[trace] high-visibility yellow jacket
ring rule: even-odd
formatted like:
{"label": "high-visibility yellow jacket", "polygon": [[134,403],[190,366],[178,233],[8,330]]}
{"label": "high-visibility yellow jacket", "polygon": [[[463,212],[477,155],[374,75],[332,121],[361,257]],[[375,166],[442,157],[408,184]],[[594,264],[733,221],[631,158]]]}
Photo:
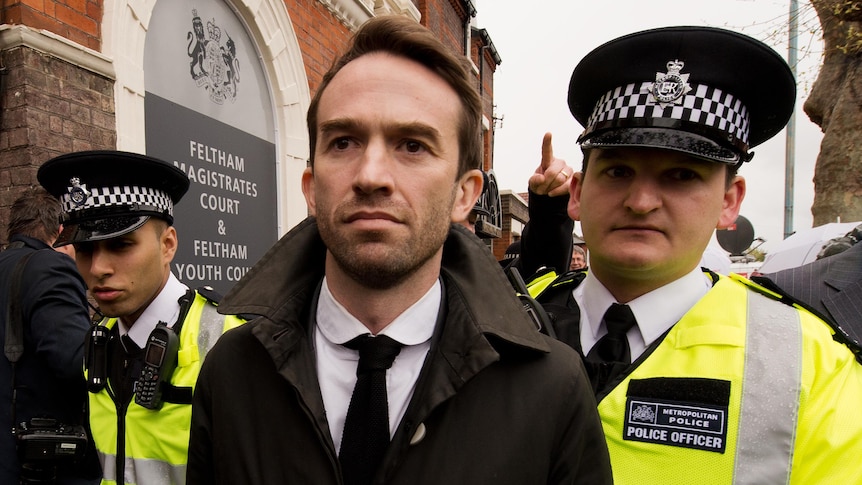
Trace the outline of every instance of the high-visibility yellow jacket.
{"label": "high-visibility yellow jacket", "polygon": [[[103,468],[103,484],[161,485],[185,483],[191,413],[191,404],[165,402],[159,410],[146,409],[132,401],[125,407],[115,402],[110,380],[107,387],[100,392],[89,394],[90,420],[93,437]],[[204,357],[222,333],[243,323],[241,318],[217,314],[215,304],[196,291],[179,333],[178,363],[169,383],[176,387],[193,389]],[[111,328],[117,323],[115,318],[102,320],[101,325]],[[117,480],[118,467],[122,467],[125,481]]]}
{"label": "high-visibility yellow jacket", "polygon": [[857,463],[862,449],[862,420],[859,412],[862,401],[862,367],[847,347],[833,340],[834,330],[806,310],[778,302],[774,294],[737,275],[720,276],[712,289],[673,326],[662,340],[648,349],[629,368],[620,382],[600,398],[598,406],[609,449],[616,484],[806,484],[819,483],[862,484],[862,470]]}

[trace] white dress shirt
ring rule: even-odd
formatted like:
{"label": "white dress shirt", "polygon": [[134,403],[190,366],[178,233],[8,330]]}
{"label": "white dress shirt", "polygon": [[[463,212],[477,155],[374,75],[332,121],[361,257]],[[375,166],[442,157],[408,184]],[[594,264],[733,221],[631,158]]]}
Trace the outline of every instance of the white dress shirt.
{"label": "white dress shirt", "polygon": [[[356,373],[359,357],[358,351],[341,345],[358,336],[370,333],[367,327],[349,313],[332,295],[324,278],[317,307],[314,337],[318,378],[328,422],[335,449],[340,450],[343,429],[350,401],[357,379]],[[386,375],[390,439],[404,414],[415,389],[415,385],[430,347],[442,296],[442,288],[438,280],[424,296],[401,314],[378,334],[387,336],[404,345]]]}
{"label": "white dress shirt", "polygon": [[[627,336],[630,347],[632,362],[642,354],[646,348],[662,335],[678,321],[712,288],[712,282],[699,267],[677,280],[643,295],[627,303],[635,317],[638,325],[628,331]],[[580,309],[580,339],[584,355],[588,354],[597,341],[607,333],[607,329],[601,322],[605,312],[614,303],[618,303],[608,290],[592,273],[588,272],[582,284],[573,290],[573,296]]]}
{"label": "white dress shirt", "polygon": [[188,287],[182,283],[171,273],[164,287],[129,329],[120,318],[118,323],[120,335],[128,335],[141,349],[145,348],[149,335],[160,321],[166,323],[168,327],[173,327],[179,317],[180,307],[178,300],[188,291]]}

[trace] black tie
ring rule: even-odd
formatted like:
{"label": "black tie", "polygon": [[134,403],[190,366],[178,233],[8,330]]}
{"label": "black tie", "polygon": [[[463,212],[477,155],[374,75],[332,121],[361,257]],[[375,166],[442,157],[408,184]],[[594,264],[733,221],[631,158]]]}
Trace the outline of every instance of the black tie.
{"label": "black tie", "polygon": [[388,410],[385,373],[401,350],[402,345],[389,337],[382,335],[376,337],[366,334],[343,344],[347,347],[359,351],[359,361],[357,369],[357,381],[351,399],[346,417],[339,456],[342,468],[342,473],[345,485],[363,485],[370,484],[381,462],[390,441]]}
{"label": "black tie", "polygon": [[636,325],[636,320],[629,306],[616,303],[613,303],[605,313],[602,321],[607,329],[607,334],[600,339],[592,348],[586,358],[592,371],[593,385],[596,392],[602,390],[607,382],[617,375],[631,362],[630,348],[626,334],[629,329]]}
{"label": "black tie", "polygon": [[127,334],[121,337],[122,342],[125,352],[130,355],[133,355],[141,351],[141,349],[131,337]]}

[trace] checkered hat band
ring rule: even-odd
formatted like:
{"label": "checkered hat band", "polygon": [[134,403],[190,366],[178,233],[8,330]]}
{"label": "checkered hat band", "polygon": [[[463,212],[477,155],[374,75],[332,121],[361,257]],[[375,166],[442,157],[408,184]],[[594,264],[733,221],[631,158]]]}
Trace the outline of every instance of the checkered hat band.
{"label": "checkered hat band", "polygon": [[607,126],[626,127],[626,120],[637,120],[635,124],[642,126],[646,120],[659,118],[677,120],[690,124],[696,124],[731,135],[731,144],[748,146],[750,123],[747,107],[730,94],[719,89],[703,85],[691,84],[692,90],[683,96],[681,104],[667,104],[664,108],[657,102],[650,91],[654,82],[644,82],[631,84],[611,90],[599,99],[593,112],[588,121],[585,135],[595,130],[598,125]]}
{"label": "checkered hat band", "polygon": [[62,195],[61,202],[65,213],[71,213],[86,210],[108,208],[129,208],[130,210],[153,211],[173,216],[173,204],[169,195],[165,192],[154,188],[131,186],[112,186],[114,187],[85,188],[89,191],[89,195],[81,205],[73,201],[71,191]]}

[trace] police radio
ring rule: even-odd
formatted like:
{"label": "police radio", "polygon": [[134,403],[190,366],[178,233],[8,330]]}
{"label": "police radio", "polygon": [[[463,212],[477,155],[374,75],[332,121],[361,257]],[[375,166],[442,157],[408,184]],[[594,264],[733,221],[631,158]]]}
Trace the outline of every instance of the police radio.
{"label": "police radio", "polygon": [[135,403],[143,407],[154,410],[160,409],[163,403],[162,398],[163,383],[168,384],[177,365],[177,359],[179,344],[179,340],[175,332],[164,323],[159,322],[148,338],[144,354],[144,366],[140,376],[135,385]]}
{"label": "police radio", "polygon": [[108,345],[110,330],[105,326],[95,322],[91,327],[88,339],[86,357],[87,379],[87,387],[89,392],[93,393],[97,393],[104,389],[107,383],[108,355]]}

